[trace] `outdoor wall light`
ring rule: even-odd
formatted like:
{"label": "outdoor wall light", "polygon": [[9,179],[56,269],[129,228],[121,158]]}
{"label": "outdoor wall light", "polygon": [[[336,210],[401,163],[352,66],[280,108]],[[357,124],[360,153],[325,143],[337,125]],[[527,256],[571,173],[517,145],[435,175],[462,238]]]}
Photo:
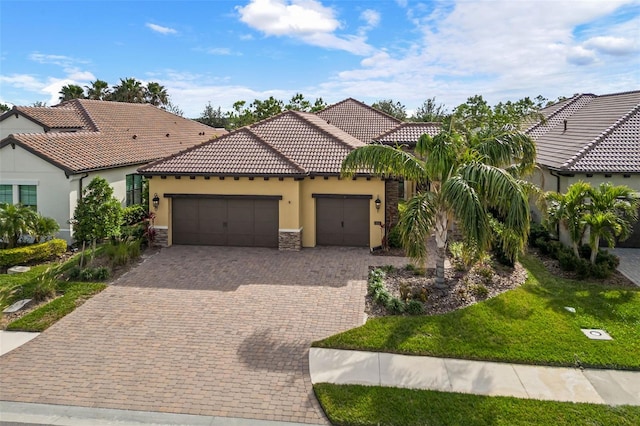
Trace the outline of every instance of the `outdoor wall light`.
{"label": "outdoor wall light", "polygon": [[160,199],[157,193],[155,193],[153,198],[152,199],[153,206],[156,211],[159,207]]}
{"label": "outdoor wall light", "polygon": [[375,204],[376,210],[380,210],[381,205],[381,201],[379,197],[380,196],[378,196],[375,201]]}

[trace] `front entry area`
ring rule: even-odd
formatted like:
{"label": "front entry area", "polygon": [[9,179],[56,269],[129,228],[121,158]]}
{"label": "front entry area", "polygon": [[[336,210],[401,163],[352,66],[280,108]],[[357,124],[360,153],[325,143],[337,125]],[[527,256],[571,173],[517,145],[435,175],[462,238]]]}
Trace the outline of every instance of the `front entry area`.
{"label": "front entry area", "polygon": [[173,244],[184,245],[240,246],[249,247],[278,247],[278,230],[279,222],[278,199],[240,196],[221,196],[217,197],[196,197],[174,198],[172,204],[172,222]]}
{"label": "front entry area", "polygon": [[314,195],[316,203],[316,235],[317,245],[337,246],[369,247],[369,220],[370,196],[328,195],[319,195]]}

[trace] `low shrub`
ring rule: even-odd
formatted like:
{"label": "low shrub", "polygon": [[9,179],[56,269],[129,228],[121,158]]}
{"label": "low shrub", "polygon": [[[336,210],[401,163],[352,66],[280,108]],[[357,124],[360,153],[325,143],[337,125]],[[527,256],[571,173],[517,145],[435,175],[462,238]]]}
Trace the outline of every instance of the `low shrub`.
{"label": "low shrub", "polygon": [[533,222],[532,222],[530,226],[529,240],[528,241],[530,246],[540,248],[538,244],[543,244],[551,240],[551,236],[549,232],[543,225]]}
{"label": "low shrub", "polygon": [[106,247],[105,252],[113,266],[123,266],[136,259],[140,256],[141,251],[140,244],[140,240],[136,239],[131,239],[124,241],[120,241],[111,244]]}
{"label": "low shrub", "polygon": [[411,315],[422,315],[424,312],[424,307],[422,303],[417,300],[410,300],[406,305],[406,312]]}
{"label": "low shrub", "polygon": [[53,272],[50,267],[47,271],[36,278],[34,287],[33,288],[32,298],[37,302],[43,301],[53,297],[56,295],[57,287],[57,280],[54,272]]}
{"label": "low shrub", "polygon": [[386,304],[386,307],[388,311],[394,314],[402,314],[405,310],[405,304],[403,301],[396,297],[391,297]]}
{"label": "low shrub", "polygon": [[67,251],[67,244],[65,240],[59,239],[54,239],[40,244],[36,244],[10,249],[0,250],[0,267],[5,268],[24,263],[31,262],[43,261],[62,254]]}
{"label": "low shrub", "polygon": [[147,209],[141,205],[133,205],[123,208],[122,225],[124,226],[128,226],[140,223],[147,217],[148,213]]}
{"label": "low shrub", "polygon": [[487,297],[489,293],[488,289],[485,285],[481,284],[474,284],[469,286],[469,290],[478,298],[483,299]]}
{"label": "low shrub", "polygon": [[387,242],[389,247],[392,248],[402,248],[402,243],[401,238],[400,231],[398,226],[395,226],[390,229],[388,236]]}

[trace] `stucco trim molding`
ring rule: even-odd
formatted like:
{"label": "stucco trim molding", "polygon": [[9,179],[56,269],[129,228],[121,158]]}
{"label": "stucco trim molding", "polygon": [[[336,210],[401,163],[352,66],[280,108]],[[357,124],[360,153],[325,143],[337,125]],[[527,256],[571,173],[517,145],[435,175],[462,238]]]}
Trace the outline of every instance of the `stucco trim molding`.
{"label": "stucco trim molding", "polygon": [[284,196],[280,195],[241,195],[219,194],[209,194],[187,193],[166,193],[162,195],[166,198],[197,198],[220,199],[237,199],[270,200],[282,200]]}
{"label": "stucco trim molding", "polygon": [[303,228],[302,227],[298,229],[279,229],[279,232],[301,232]]}

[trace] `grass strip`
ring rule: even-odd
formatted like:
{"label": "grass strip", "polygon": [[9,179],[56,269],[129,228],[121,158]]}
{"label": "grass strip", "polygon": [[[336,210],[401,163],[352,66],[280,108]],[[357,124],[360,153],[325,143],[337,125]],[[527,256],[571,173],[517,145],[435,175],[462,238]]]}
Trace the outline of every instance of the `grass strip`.
{"label": "grass strip", "polygon": [[22,331],[39,332],[43,331],[60,319],[71,312],[89,298],[105,289],[106,285],[102,283],[66,282],[59,284],[59,290],[64,294],[46,305],[44,305],[8,325],[6,330],[17,331]]}
{"label": "grass strip", "polygon": [[536,426],[613,425],[628,426],[640,424],[640,407],[632,406],[613,406],[594,404],[531,400],[508,397],[494,397],[433,391],[351,385],[337,385],[322,383],[314,385],[315,393],[330,421],[335,425],[460,425],[471,426],[475,425]]}
{"label": "grass strip", "polygon": [[[314,343],[316,347],[375,351],[531,364],[628,369],[640,370],[640,338],[640,289],[615,287],[594,283],[570,280],[551,275],[537,259],[527,256],[521,261],[529,272],[527,282],[520,287],[466,308],[441,315],[416,317],[395,316],[370,319],[362,326]],[[613,337],[612,341],[589,340],[581,331],[581,327],[604,329]],[[577,313],[567,312],[566,305],[575,308]]]}

